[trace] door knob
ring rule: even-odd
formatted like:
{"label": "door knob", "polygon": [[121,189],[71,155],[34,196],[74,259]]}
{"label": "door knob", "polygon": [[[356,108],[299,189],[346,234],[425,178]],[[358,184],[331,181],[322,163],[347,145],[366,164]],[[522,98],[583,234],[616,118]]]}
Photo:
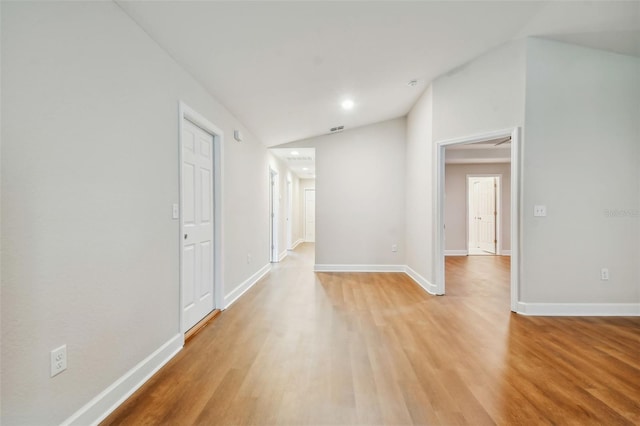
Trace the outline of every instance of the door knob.
{"label": "door knob", "polygon": [[186,240],[188,236],[188,234],[184,234],[184,239]]}

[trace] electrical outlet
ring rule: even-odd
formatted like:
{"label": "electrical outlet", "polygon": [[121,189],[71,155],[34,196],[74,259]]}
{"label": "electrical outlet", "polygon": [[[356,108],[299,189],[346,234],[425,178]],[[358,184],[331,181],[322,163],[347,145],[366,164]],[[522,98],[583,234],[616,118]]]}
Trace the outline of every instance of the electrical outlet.
{"label": "electrical outlet", "polygon": [[247,255],[247,264],[251,264],[252,260],[252,255],[253,254],[249,253]]}
{"label": "electrical outlet", "polygon": [[546,215],[546,206],[544,205],[535,205],[534,208],[534,216],[537,217],[545,217]]}
{"label": "electrical outlet", "polygon": [[50,367],[51,371],[50,376],[53,377],[66,370],[67,366],[67,358],[66,345],[63,345],[51,351],[50,356],[51,363]]}
{"label": "electrical outlet", "polygon": [[396,244],[393,244],[391,247],[391,251],[393,252],[397,252],[398,250],[398,248]]}
{"label": "electrical outlet", "polygon": [[172,206],[172,219],[178,219],[179,217],[179,205],[176,203],[175,202]]}
{"label": "electrical outlet", "polygon": [[601,271],[601,280],[604,281],[608,281],[609,279],[609,272],[608,268],[602,268]]}

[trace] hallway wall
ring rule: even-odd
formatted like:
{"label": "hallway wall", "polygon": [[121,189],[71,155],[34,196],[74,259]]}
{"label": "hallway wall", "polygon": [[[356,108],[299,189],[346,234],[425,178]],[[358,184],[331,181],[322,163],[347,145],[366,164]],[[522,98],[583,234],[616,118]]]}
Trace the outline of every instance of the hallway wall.
{"label": "hallway wall", "polygon": [[[172,204],[179,201],[178,174],[178,100],[186,103],[224,131],[223,164],[223,279],[226,296],[268,263],[268,218],[264,210],[269,198],[266,184],[267,152],[258,140],[112,2],[1,2],[2,73],[2,330],[1,411],[3,424],[59,424],[156,351],[166,357],[181,345],[179,314],[179,220],[171,220]],[[49,351],[66,343],[69,369],[54,378],[49,378]],[[233,129],[240,129],[246,136],[242,144],[233,140]],[[246,263],[246,252],[254,252],[254,262]]]}

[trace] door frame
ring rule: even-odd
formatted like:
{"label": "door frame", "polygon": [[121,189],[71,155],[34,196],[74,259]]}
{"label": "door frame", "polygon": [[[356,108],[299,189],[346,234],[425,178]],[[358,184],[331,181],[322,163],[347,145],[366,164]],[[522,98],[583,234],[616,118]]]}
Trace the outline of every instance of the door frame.
{"label": "door frame", "polygon": [[467,254],[469,254],[470,230],[469,221],[470,223],[470,191],[469,182],[470,178],[481,177],[492,177],[496,178],[495,198],[496,202],[495,229],[496,240],[495,255],[502,255],[502,226],[501,222],[502,218],[502,179],[503,175],[498,173],[494,174],[471,173],[466,175],[466,200],[467,236],[466,235]]}
{"label": "door frame", "polygon": [[435,244],[436,294],[445,295],[445,259],[444,252],[445,242],[444,215],[445,151],[447,147],[454,145],[469,144],[507,137],[511,136],[511,161],[510,165],[511,177],[511,248],[510,289],[511,311],[518,312],[521,258],[520,233],[522,220],[521,195],[522,178],[520,174],[521,130],[519,126],[475,135],[438,141],[435,145],[436,152],[435,183],[436,187]]}
{"label": "door frame", "polygon": [[184,340],[184,335],[188,330],[184,329],[183,314],[183,302],[182,297],[183,283],[182,279],[183,271],[183,261],[182,238],[184,233],[183,214],[182,208],[183,202],[182,144],[183,124],[187,120],[213,136],[213,145],[212,149],[213,157],[213,201],[214,205],[213,216],[213,224],[214,242],[213,253],[214,281],[213,285],[214,291],[214,309],[223,309],[224,296],[223,291],[223,211],[222,207],[223,193],[223,184],[222,180],[223,172],[223,164],[222,160],[224,135],[222,130],[183,102],[179,101],[178,108],[179,112],[178,135],[178,164],[179,218],[179,231],[178,235],[179,259],[179,326],[180,332]]}
{"label": "door frame", "polygon": [[279,193],[279,184],[278,171],[269,166],[269,225],[270,235],[269,237],[270,263],[277,263],[280,261],[279,254],[279,234],[278,219],[279,211],[278,207]]}

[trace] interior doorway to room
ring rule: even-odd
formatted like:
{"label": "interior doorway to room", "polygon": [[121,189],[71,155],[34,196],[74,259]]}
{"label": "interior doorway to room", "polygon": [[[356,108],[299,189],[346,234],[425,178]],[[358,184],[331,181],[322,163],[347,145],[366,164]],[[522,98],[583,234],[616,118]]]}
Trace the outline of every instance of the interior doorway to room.
{"label": "interior doorway to room", "polygon": [[500,225],[501,213],[501,175],[486,176],[482,175],[467,175],[467,246],[468,255],[495,255],[501,253],[500,247],[501,239]]}
{"label": "interior doorway to room", "polygon": [[221,243],[221,163],[220,146],[222,142],[222,131],[207,120],[181,102],[179,106],[180,116],[179,150],[180,162],[179,174],[180,188],[180,203],[173,206],[173,219],[180,219],[180,317],[181,331],[185,333],[206,321],[214,315],[216,309],[221,307],[222,297],[219,283],[221,282],[220,263]]}
{"label": "interior doorway to room", "polygon": [[315,189],[305,189],[304,204],[305,208],[304,211],[304,238],[305,242],[315,242]]}
{"label": "interior doorway to room", "polygon": [[[467,255],[474,253],[469,248],[474,248],[491,253],[510,256],[497,258],[507,262],[507,269],[502,271],[509,277],[507,298],[512,311],[518,312],[519,242],[519,205],[520,191],[519,166],[520,132],[518,128],[514,128],[480,135],[437,142],[436,175],[436,280],[434,293],[445,295],[445,254],[450,259],[473,259]],[[453,196],[448,191],[445,196],[447,181],[445,176],[450,174],[449,164],[459,167],[475,166],[477,171],[468,174],[491,179],[477,181],[478,188],[475,193],[473,189],[465,191],[455,208],[451,208]],[[496,224],[500,210],[495,204],[508,196],[509,200],[504,202],[509,208],[505,216],[509,223],[502,228]],[[495,178],[500,174],[481,170],[487,165],[501,163],[509,177],[502,181]],[[459,250],[451,250],[447,253],[447,244],[451,246],[451,241],[461,237],[462,245]],[[501,248],[501,229],[508,230],[506,239],[509,249],[508,253]],[[476,209],[468,207],[471,197],[477,197],[484,204]],[[502,191],[492,190],[492,179],[496,186],[509,183],[506,197]],[[459,173],[460,185],[469,186],[469,178]],[[456,212],[462,225],[454,226],[455,219],[446,213]],[[488,226],[479,225],[481,221],[489,222]],[[488,257],[476,257],[476,259],[492,259]],[[475,225],[470,218],[475,217]]]}
{"label": "interior doorway to room", "polygon": [[270,220],[270,262],[274,263],[279,262],[278,241],[278,206],[279,202],[278,187],[278,172],[270,168],[269,182],[270,194],[270,206],[269,210]]}

